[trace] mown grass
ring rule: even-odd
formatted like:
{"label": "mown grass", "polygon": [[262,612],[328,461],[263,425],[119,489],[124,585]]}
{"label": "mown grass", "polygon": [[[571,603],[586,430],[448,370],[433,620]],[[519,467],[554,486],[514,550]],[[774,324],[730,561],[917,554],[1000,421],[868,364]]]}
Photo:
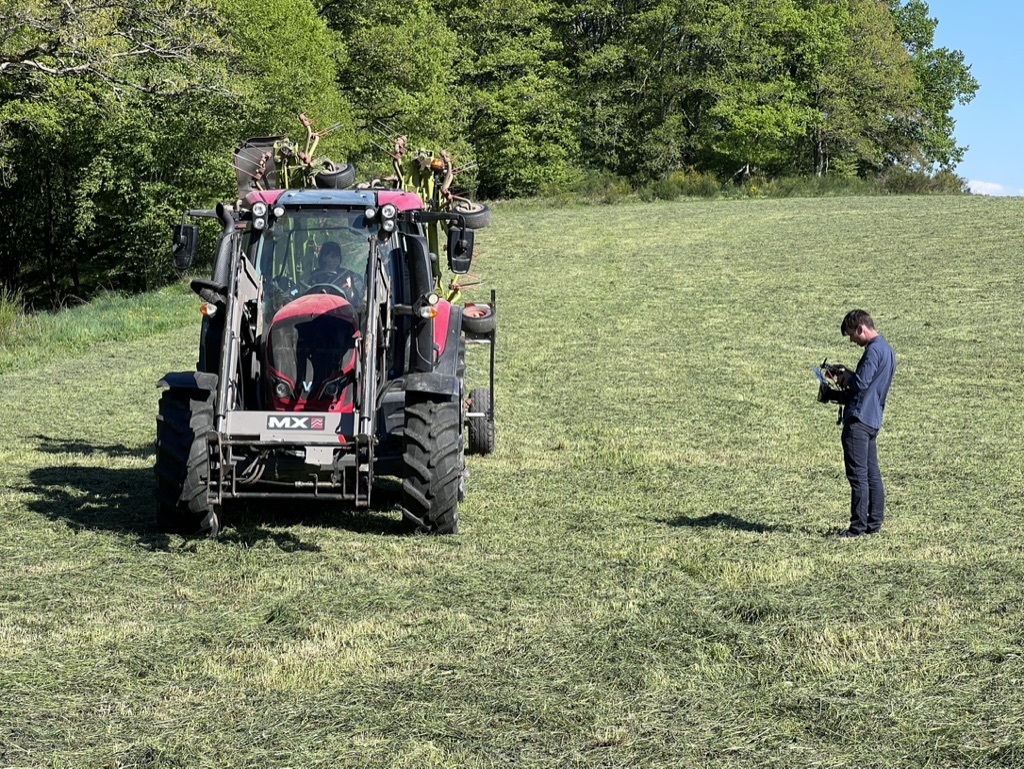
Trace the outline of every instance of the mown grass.
{"label": "mown grass", "polygon": [[[6,407],[0,421],[0,767],[297,767],[771,767],[1010,767],[1024,762],[1024,542],[1020,535],[1023,418],[1019,409],[1022,201],[954,197],[656,203],[603,208],[496,207],[493,226],[479,237],[480,265],[499,293],[498,452],[473,459],[460,536],[449,539],[404,536],[389,488],[374,512],[267,506],[237,512],[220,541],[187,541],[153,529],[152,441],[159,375],[194,364],[197,326],[108,343],[0,373]],[[811,367],[825,358],[853,363],[859,351],[839,339],[838,322],[854,305],[869,309],[898,354],[899,368],[880,445],[889,492],[889,520],[882,536],[848,543],[825,536],[845,525],[848,496],[833,411],[816,403]],[[182,312],[194,312],[196,299],[180,295]]]}

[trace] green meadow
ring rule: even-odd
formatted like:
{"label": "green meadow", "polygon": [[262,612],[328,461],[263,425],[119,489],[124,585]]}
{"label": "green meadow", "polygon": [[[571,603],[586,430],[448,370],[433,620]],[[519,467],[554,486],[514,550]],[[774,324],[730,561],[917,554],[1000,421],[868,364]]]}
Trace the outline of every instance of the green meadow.
{"label": "green meadow", "polygon": [[[536,202],[495,205],[492,226],[478,234],[478,270],[498,293],[497,452],[468,459],[470,476],[457,537],[411,536],[401,524],[394,483],[382,483],[370,512],[310,504],[227,508],[227,529],[218,540],[186,540],[156,531],[153,470],[158,378],[195,365],[200,301],[179,286],[134,300],[112,297],[53,316],[22,318],[0,347],[0,767],[302,767],[1015,767],[1024,764],[1024,410],[1024,200],[957,196],[665,202],[550,208]],[[818,404],[812,367],[824,359],[855,365],[861,351],[839,336],[839,321],[854,306],[869,310],[898,355],[898,369],[878,447],[890,503],[883,535],[845,542],[830,536],[847,525],[849,500],[833,406]]]}

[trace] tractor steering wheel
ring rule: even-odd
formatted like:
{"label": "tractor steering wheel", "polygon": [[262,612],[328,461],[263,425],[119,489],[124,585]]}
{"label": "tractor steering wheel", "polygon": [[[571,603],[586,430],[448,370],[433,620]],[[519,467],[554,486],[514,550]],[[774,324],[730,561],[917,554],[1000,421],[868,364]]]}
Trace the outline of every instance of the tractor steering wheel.
{"label": "tractor steering wheel", "polygon": [[331,282],[320,282],[310,285],[303,293],[303,295],[324,294],[339,296],[349,301],[350,298],[346,289]]}
{"label": "tractor steering wheel", "polygon": [[351,304],[355,304],[362,298],[364,282],[362,276],[350,270],[342,269],[335,273],[327,273],[319,270],[311,276],[312,282],[302,295],[317,294],[329,294],[342,297]]}

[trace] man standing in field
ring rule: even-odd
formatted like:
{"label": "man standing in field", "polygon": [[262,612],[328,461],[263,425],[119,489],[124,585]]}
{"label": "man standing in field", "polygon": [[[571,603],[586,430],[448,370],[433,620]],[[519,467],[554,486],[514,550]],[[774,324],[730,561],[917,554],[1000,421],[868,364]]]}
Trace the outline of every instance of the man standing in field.
{"label": "man standing in field", "polygon": [[885,491],[878,463],[876,438],[881,428],[885,404],[896,366],[894,351],[875,329],[873,319],[864,310],[852,310],[844,317],[840,328],[842,335],[849,337],[851,342],[863,348],[864,352],[854,372],[846,371],[840,376],[840,383],[849,390],[850,396],[845,408],[842,433],[842,442],[846,474],[851,487],[851,517],[849,529],[839,534],[842,539],[878,533],[884,521]]}

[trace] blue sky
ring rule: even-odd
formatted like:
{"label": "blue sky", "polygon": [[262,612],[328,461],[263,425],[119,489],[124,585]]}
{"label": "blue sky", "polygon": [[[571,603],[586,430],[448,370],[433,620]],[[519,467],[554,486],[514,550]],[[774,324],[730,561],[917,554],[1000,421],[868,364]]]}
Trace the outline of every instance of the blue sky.
{"label": "blue sky", "polygon": [[927,0],[930,17],[938,19],[934,46],[962,50],[974,76],[981,85],[974,99],[968,105],[955,107],[953,115],[956,122],[955,135],[958,145],[970,147],[956,173],[969,181],[972,191],[983,194],[1024,196],[1024,53],[1021,38],[1024,33],[1024,0]]}

